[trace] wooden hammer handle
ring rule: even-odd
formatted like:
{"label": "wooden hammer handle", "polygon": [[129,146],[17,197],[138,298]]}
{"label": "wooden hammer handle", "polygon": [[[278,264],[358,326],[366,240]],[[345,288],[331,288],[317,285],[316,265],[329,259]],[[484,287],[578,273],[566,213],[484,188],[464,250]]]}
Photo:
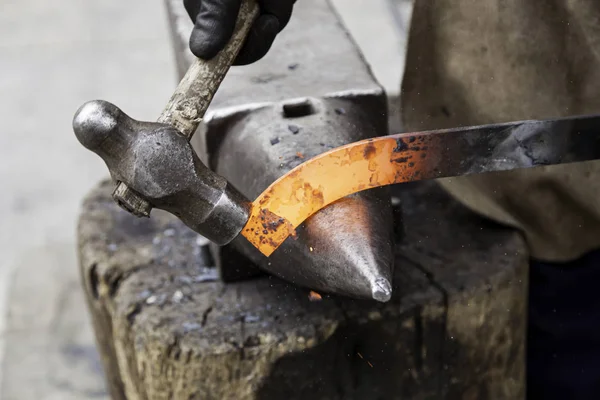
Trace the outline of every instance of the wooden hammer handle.
{"label": "wooden hammer handle", "polygon": [[168,124],[173,126],[189,139],[193,136],[199,125],[217,90],[244,43],[250,29],[259,12],[259,6],[256,0],[243,0],[241,5],[233,35],[227,45],[211,60],[198,59],[192,64],[179,84],[157,122]]}

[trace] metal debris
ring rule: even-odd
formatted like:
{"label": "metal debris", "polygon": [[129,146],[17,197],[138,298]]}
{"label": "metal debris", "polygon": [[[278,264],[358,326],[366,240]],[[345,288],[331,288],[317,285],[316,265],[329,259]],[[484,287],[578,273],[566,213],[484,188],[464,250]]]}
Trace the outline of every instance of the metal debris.
{"label": "metal debris", "polygon": [[260,317],[257,315],[247,314],[243,316],[244,322],[248,323],[252,323],[260,321]]}
{"label": "metal debris", "polygon": [[210,268],[204,267],[206,268],[202,268],[201,273],[192,278],[195,283],[210,282],[218,280],[219,276],[217,268]]}
{"label": "metal debris", "polygon": [[173,302],[178,303],[180,303],[184,297],[184,295],[182,291],[180,290],[176,290],[172,297]]}
{"label": "metal debris", "polygon": [[309,294],[309,300],[312,301],[320,301],[322,300],[322,296],[318,293],[314,291],[310,291]]}
{"label": "metal debris", "polygon": [[147,298],[146,300],[146,304],[149,305],[163,305],[166,299],[166,294],[160,294],[158,295],[153,295]]}
{"label": "metal debris", "polygon": [[184,333],[188,333],[192,331],[202,330],[202,325],[198,323],[194,322],[186,321],[182,323],[182,328],[183,326]]}

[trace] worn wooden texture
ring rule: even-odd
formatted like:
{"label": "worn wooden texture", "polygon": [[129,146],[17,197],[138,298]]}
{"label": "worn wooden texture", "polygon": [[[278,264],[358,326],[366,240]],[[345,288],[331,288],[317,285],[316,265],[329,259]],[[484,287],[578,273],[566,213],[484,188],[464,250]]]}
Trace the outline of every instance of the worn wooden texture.
{"label": "worn wooden texture", "polygon": [[522,239],[516,233],[488,223],[468,212],[430,183],[403,187],[399,195],[404,202],[405,238],[398,247],[393,300],[384,304],[327,296],[318,302],[309,302],[308,291],[269,277],[227,285],[215,281],[216,275],[202,240],[176,219],[155,209],[151,219],[136,219],[114,205],[110,197],[110,184],[103,183],[86,198],[79,224],[79,250],[82,279],[112,399],[363,399],[413,399],[436,398],[461,399],[516,399],[524,397],[524,347],[527,259]]}
{"label": "worn wooden texture", "polygon": [[441,393],[450,399],[518,399],[524,397],[525,351],[528,274],[528,253],[522,236],[514,230],[502,227],[471,212],[454,200],[433,182],[423,182],[410,186],[401,197],[405,222],[405,234],[398,252],[425,270],[432,282],[443,292],[446,300],[446,331],[444,339],[442,369],[443,376]]}

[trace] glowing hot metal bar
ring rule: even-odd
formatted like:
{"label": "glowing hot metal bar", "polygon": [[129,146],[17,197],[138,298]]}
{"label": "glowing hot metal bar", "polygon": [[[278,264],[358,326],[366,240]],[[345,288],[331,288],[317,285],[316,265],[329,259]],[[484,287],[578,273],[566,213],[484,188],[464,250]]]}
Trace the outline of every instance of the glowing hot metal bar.
{"label": "glowing hot metal bar", "polygon": [[339,147],[315,157],[301,164],[269,186],[252,204],[251,215],[241,234],[266,256],[271,255],[288,237],[294,235],[294,229],[306,219],[324,207],[348,195],[368,189],[392,184],[438,178],[592,160],[600,158],[600,116],[586,116],[544,121],[528,121],[414,133],[399,134],[365,140]]}

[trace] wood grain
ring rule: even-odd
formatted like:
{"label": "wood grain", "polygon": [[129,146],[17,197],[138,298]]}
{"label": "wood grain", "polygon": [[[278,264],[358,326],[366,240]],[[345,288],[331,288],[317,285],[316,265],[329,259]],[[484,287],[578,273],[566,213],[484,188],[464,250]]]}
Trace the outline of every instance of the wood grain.
{"label": "wood grain", "polygon": [[104,182],[86,198],[79,225],[79,250],[82,280],[105,370],[113,399],[346,399],[379,398],[518,399],[524,396],[524,355],[527,260],[523,239],[516,233],[486,222],[453,201],[433,183],[418,184],[395,194],[403,200],[404,239],[399,242],[393,299],[386,305],[324,295],[320,302],[309,301],[309,291],[269,277],[224,285],[216,280],[216,273],[199,237],[167,213],[157,213],[150,219],[138,219],[119,209],[110,199],[110,185]]}

